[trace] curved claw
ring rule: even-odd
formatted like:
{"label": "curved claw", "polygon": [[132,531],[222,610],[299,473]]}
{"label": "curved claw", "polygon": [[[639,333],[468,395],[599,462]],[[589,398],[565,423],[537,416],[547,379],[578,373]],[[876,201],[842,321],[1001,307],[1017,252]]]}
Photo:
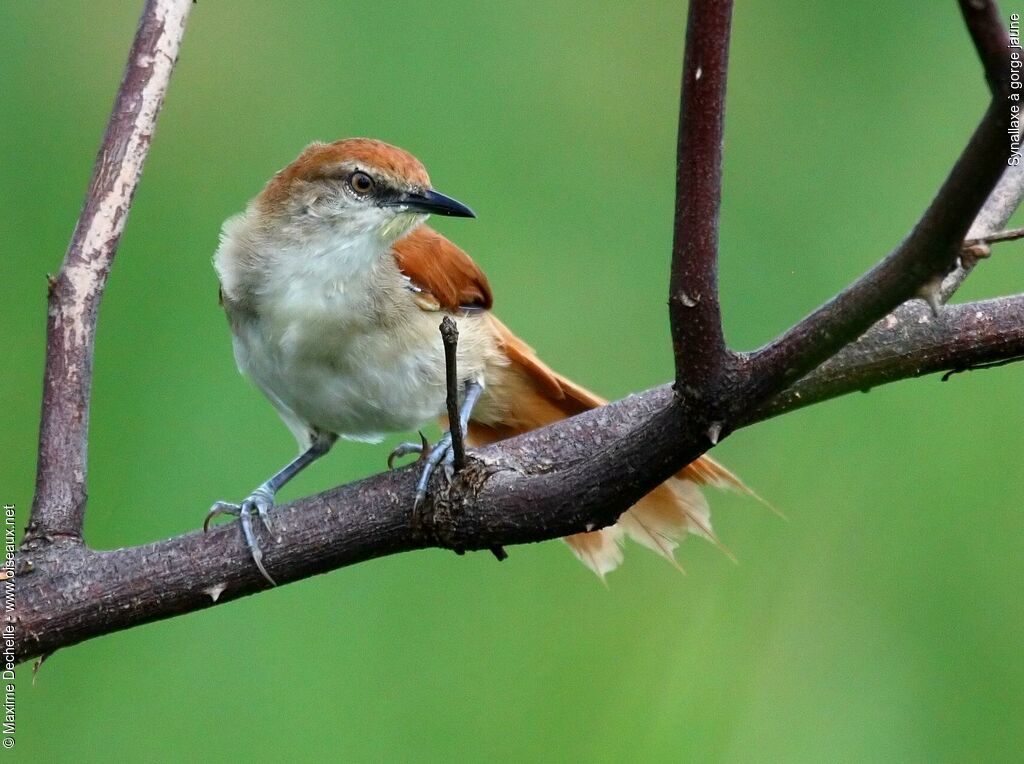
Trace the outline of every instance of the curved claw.
{"label": "curved claw", "polygon": [[418,509],[426,497],[429,481],[439,464],[446,459],[447,454],[451,453],[451,435],[448,431],[430,451],[426,459],[417,487],[414,503],[414,509]]}
{"label": "curved claw", "polygon": [[214,503],[204,519],[202,528],[204,533],[208,532],[209,525],[213,518],[222,515],[231,515],[237,517],[240,515],[241,509],[240,505],[222,501],[218,501]]}
{"label": "curved claw", "polygon": [[265,514],[270,504],[264,505],[263,496],[254,495],[243,501],[240,511],[240,519],[244,536],[252,558],[263,577],[273,586],[277,586],[275,580],[270,576],[262,562],[263,554],[255,535],[252,525],[253,508],[258,516],[265,521]]}
{"label": "curved claw", "polygon": [[390,470],[395,468],[394,464],[395,460],[414,453],[420,455],[419,461],[422,461],[429,448],[429,442],[420,430],[418,433],[422,443],[405,442],[401,443],[394,448],[390,454],[387,461],[388,469]]}
{"label": "curved claw", "polygon": [[277,540],[276,534],[270,520],[269,510],[273,505],[273,501],[272,498],[268,503],[256,503],[257,513],[266,530]]}
{"label": "curved claw", "polygon": [[420,447],[416,444],[411,442],[404,442],[399,444],[392,450],[387,459],[387,466],[390,471],[396,468],[394,462],[398,459],[414,453],[421,453]]}
{"label": "curved claw", "polygon": [[206,533],[212,518],[226,514],[239,517],[246,542],[255,565],[263,576],[271,585],[276,586],[276,581],[270,576],[263,563],[263,554],[255,535],[252,519],[254,513],[259,517],[268,531],[273,533],[269,520],[268,511],[273,505],[273,498],[264,491],[256,490],[240,504],[218,501],[211,508],[204,520],[203,529]]}

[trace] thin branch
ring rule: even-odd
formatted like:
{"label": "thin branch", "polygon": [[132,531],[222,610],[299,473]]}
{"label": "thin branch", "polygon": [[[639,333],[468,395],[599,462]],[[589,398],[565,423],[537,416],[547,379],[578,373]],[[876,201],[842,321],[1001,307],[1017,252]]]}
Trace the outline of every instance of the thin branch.
{"label": "thin branch", "polygon": [[708,400],[714,398],[714,389],[720,382],[724,366],[730,359],[723,335],[717,280],[718,237],[726,86],[732,5],[732,0],[692,0],[689,5],[679,121],[674,239],[669,301],[677,384],[680,395]]}
{"label": "thin branch", "polygon": [[466,458],[464,440],[459,413],[459,380],[457,366],[457,351],[459,332],[454,320],[445,315],[439,327],[444,349],[446,368],[446,382],[447,386],[446,403],[449,432],[451,436],[451,446],[454,460],[453,465],[455,471],[459,473],[465,466]]}
{"label": "thin branch", "polygon": [[77,542],[81,539],[86,500],[87,442],[94,339],[98,306],[135,192],[192,4],[190,0],[148,0],[140,21],[122,81],[95,165],[82,211],[58,275],[50,280],[46,355],[36,488],[26,539],[66,537]]}
{"label": "thin branch", "polygon": [[[707,445],[701,434],[674,429],[673,386],[664,385],[474,453],[455,483],[431,495],[421,512],[413,512],[410,500],[419,471],[416,465],[370,477],[275,509],[272,517],[281,539],[264,550],[281,584],[378,557],[431,546],[474,550],[555,538],[614,521],[622,508],[621,488],[647,458],[660,458],[666,440],[688,453],[698,453]],[[21,586],[14,622],[19,662],[99,635],[229,601],[267,588],[234,524],[146,545],[101,553],[82,548],[60,550],[60,558],[44,554],[21,560],[17,576]],[[845,393],[927,373],[1002,360],[1024,354],[1024,295],[951,307],[936,321],[922,307],[921,320],[879,327],[752,416],[745,425]],[[597,443],[640,444],[627,458]]]}
{"label": "thin branch", "polygon": [[945,371],[955,372],[973,368],[1019,361],[1024,350],[1024,294],[945,307],[937,319],[923,303],[904,305],[804,378],[759,409],[744,423],[749,424],[853,392],[868,390],[886,383]]}
{"label": "thin branch", "polygon": [[991,193],[968,231],[966,245],[971,244],[973,239],[983,239],[1003,229],[1024,199],[1024,163],[1006,167],[998,183]]}
{"label": "thin branch", "polygon": [[[446,404],[448,419],[448,430],[451,436],[451,445],[453,457],[453,473],[460,473],[466,467],[466,457],[464,435],[459,407],[459,380],[457,364],[457,353],[459,334],[457,326],[453,319],[446,316],[439,327],[444,348],[446,367]],[[501,545],[493,545],[488,548],[499,563],[509,556]]]}
{"label": "thin branch", "polygon": [[786,388],[857,337],[900,304],[915,296],[937,292],[942,279],[953,269],[969,227],[1006,168],[1009,146],[1006,133],[1011,119],[1005,96],[1009,91],[1009,41],[994,3],[981,0],[960,0],[963,13],[993,91],[993,99],[980,124],[929,208],[904,242],[866,275],[749,359],[750,395],[756,399]]}
{"label": "thin branch", "polygon": [[988,245],[985,237],[995,234],[1003,228],[1024,199],[1024,165],[1019,164],[1008,166],[972,224],[962,248],[958,267],[943,280],[940,291],[940,298],[943,303],[947,302],[964,282],[977,263],[987,252]]}

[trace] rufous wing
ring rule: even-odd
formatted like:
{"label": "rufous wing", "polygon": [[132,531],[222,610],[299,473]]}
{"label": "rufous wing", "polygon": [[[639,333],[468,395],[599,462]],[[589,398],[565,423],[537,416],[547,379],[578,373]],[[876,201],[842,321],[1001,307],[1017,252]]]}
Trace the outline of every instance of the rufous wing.
{"label": "rufous wing", "polygon": [[420,306],[425,310],[437,310],[451,313],[484,311],[491,308],[493,300],[489,284],[484,273],[462,249],[427,226],[421,226],[394,245],[394,254],[399,269],[406,276]]}

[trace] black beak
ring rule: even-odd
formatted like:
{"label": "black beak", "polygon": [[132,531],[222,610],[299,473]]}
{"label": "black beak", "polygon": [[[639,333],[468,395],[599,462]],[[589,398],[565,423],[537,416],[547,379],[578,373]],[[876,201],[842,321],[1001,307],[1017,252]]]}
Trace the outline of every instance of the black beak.
{"label": "black beak", "polygon": [[410,211],[447,216],[475,218],[475,213],[465,205],[452,198],[433,190],[427,190],[423,192],[408,192],[400,194],[397,198],[386,203],[386,206],[405,206]]}

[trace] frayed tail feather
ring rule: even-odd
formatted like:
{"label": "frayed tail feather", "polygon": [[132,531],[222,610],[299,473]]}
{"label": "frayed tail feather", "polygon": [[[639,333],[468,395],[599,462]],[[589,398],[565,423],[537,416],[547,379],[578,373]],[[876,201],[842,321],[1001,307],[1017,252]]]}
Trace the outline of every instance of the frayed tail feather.
{"label": "frayed tail feather", "polygon": [[705,455],[687,466],[676,475],[677,479],[685,481],[689,480],[699,485],[738,492],[752,498],[783,519],[788,519],[784,513],[769,502],[744,483],[740,478],[718,462]]}
{"label": "frayed tail feather", "polygon": [[563,539],[580,561],[604,581],[605,575],[618,567],[623,559],[623,551],[622,547],[623,531],[618,524],[599,530],[571,535]]}
{"label": "frayed tail feather", "polygon": [[[690,533],[709,539],[735,562],[736,558],[714,533],[711,523],[709,504],[697,484],[691,479],[670,478],[667,482],[657,487],[621,516],[616,524],[599,531],[576,534],[565,539],[577,558],[602,579],[623,562],[622,542],[626,536],[664,558],[679,570],[684,571],[673,554],[685,534]],[[735,487],[732,483],[723,479],[705,482],[712,485]]]}

